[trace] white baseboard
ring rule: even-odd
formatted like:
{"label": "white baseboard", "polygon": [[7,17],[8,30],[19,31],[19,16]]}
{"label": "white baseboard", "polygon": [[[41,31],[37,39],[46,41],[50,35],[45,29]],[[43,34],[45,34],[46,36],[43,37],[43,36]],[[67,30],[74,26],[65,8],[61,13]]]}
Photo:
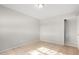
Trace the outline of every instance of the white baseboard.
{"label": "white baseboard", "polygon": [[68,46],[77,47],[77,44],[71,43],[67,43],[64,45]]}
{"label": "white baseboard", "polygon": [[13,49],[19,47],[26,45],[27,46],[33,44],[37,42],[39,42],[39,40],[34,40],[36,41],[30,41],[29,43],[25,42],[23,42],[17,45],[10,48],[5,49],[0,51],[0,53],[8,50]]}
{"label": "white baseboard", "polygon": [[64,46],[64,43],[61,43],[57,41],[54,41],[50,40],[52,41],[48,40],[42,40],[40,41],[51,43]]}
{"label": "white baseboard", "polygon": [[[62,45],[64,46],[64,45],[68,46],[77,47],[77,44],[71,43],[61,44],[56,41],[52,41],[46,40],[40,40],[42,41],[55,44]],[[57,43],[55,43],[55,42],[56,42]]]}

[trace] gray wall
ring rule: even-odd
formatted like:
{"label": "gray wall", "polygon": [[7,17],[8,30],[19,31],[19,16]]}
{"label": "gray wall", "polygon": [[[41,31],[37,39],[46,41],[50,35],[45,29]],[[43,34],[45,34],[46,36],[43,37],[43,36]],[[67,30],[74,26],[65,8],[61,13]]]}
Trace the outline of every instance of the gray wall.
{"label": "gray wall", "polygon": [[17,12],[4,7],[0,6],[0,50],[3,50],[14,47],[18,45],[22,45],[19,43],[24,43],[28,44],[32,42],[39,41],[40,31],[40,25],[39,20],[36,19],[28,16],[26,16],[23,14]]}
{"label": "gray wall", "polygon": [[40,40],[43,41],[44,41],[56,44],[64,45],[64,20],[61,18],[56,18],[58,17],[54,18],[51,18],[41,21],[40,32]]}

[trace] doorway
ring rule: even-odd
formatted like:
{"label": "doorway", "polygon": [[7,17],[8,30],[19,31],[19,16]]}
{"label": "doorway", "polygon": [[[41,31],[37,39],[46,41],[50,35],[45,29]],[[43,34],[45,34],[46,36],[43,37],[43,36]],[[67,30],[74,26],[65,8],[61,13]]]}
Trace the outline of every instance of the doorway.
{"label": "doorway", "polygon": [[77,26],[75,16],[74,18],[66,19],[64,19],[64,45],[76,47],[77,45],[76,32],[76,24]]}
{"label": "doorway", "polygon": [[64,19],[64,45],[66,44],[67,36],[66,38],[66,33],[67,29],[66,31],[67,26],[66,28],[67,24],[67,19]]}

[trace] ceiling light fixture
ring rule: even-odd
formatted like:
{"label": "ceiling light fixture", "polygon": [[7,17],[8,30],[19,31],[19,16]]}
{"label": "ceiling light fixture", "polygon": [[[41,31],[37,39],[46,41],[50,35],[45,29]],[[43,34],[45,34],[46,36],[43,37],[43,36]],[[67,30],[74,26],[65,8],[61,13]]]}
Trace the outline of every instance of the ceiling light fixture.
{"label": "ceiling light fixture", "polygon": [[44,1],[42,0],[36,0],[36,2],[35,7],[38,8],[44,8]]}
{"label": "ceiling light fixture", "polygon": [[44,6],[44,4],[36,4],[35,7],[39,8],[43,8]]}

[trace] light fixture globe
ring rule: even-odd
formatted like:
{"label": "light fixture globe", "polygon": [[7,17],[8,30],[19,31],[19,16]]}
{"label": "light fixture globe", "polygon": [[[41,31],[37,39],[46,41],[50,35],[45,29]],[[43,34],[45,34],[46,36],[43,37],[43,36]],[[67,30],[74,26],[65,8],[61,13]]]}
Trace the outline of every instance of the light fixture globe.
{"label": "light fixture globe", "polygon": [[35,7],[39,8],[43,8],[44,6],[44,4],[36,4]]}

